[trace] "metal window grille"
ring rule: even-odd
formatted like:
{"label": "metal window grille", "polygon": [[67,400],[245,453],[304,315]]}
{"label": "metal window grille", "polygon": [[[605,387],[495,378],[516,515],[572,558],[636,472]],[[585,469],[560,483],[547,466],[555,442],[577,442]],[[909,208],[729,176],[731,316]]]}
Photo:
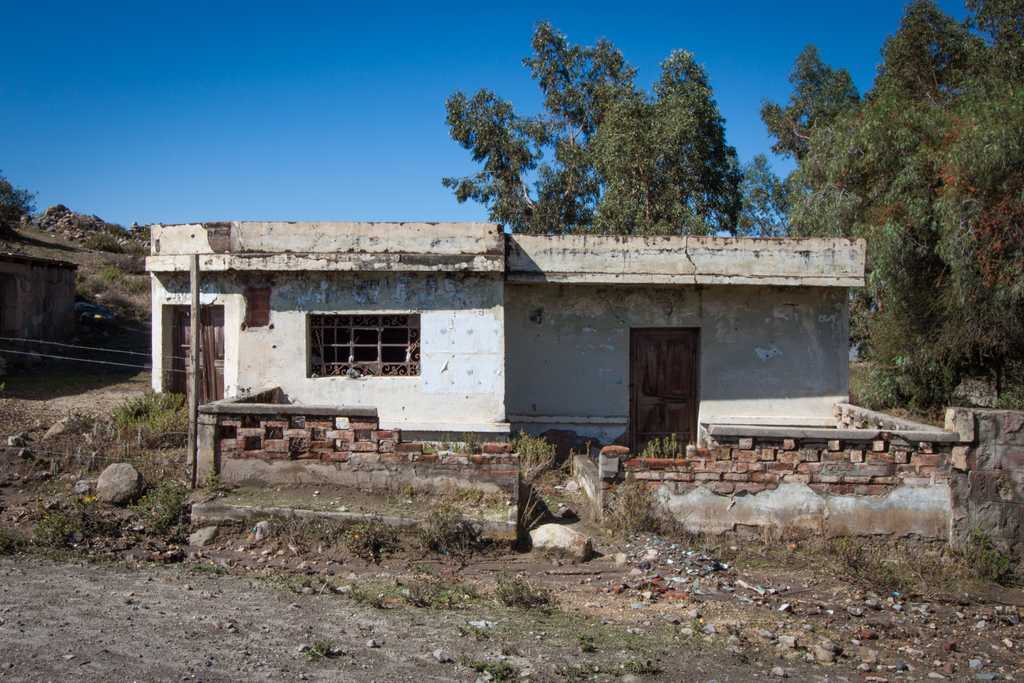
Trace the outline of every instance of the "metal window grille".
{"label": "metal window grille", "polygon": [[346,376],[350,377],[373,376],[418,376],[420,372],[420,316],[416,314],[404,315],[310,315],[310,377]]}

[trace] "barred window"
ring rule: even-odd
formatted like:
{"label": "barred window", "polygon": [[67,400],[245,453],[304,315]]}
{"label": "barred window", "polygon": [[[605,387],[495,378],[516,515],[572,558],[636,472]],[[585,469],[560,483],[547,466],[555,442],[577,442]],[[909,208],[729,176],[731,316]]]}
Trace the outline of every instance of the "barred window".
{"label": "barred window", "polygon": [[419,314],[403,315],[310,315],[310,377],[345,376],[351,377],[372,376],[415,376],[420,374],[420,318]]}

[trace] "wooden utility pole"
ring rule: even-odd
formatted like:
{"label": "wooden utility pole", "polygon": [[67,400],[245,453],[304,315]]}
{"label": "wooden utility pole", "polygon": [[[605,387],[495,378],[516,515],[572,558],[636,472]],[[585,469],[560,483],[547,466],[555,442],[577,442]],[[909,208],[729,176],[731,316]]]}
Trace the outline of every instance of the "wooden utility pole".
{"label": "wooden utility pole", "polygon": [[197,486],[197,470],[198,466],[197,455],[197,427],[200,379],[199,364],[199,347],[201,319],[199,297],[199,254],[192,256],[190,267],[190,332],[188,366],[189,376],[188,391],[189,428],[188,433],[188,457],[192,467],[191,476],[191,486],[194,490]]}

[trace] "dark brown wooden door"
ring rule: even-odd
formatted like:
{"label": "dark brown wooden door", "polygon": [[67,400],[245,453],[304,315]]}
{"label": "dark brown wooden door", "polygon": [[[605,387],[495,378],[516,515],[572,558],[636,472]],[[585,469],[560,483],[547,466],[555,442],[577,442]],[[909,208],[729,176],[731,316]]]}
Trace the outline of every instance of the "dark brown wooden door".
{"label": "dark brown wooden door", "polygon": [[[202,306],[201,311],[200,347],[199,358],[200,381],[199,404],[224,398],[224,306]],[[186,394],[191,385],[187,359],[189,355],[190,341],[190,309],[186,306],[175,306],[174,309],[170,387],[172,391]],[[212,372],[208,372],[206,368],[212,368]]]}
{"label": "dark brown wooden door", "polygon": [[631,329],[630,336],[630,440],[633,451],[639,453],[649,441],[674,435],[681,446],[697,442],[697,365],[698,331],[689,329]]}

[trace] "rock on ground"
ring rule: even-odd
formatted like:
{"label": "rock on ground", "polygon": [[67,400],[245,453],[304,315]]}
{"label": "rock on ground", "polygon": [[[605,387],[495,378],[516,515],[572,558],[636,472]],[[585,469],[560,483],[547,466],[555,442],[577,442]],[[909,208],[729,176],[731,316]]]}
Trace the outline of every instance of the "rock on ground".
{"label": "rock on ground", "polygon": [[141,474],[129,463],[114,463],[105,468],[98,479],[96,493],[99,501],[115,505],[126,505],[136,500],[141,494],[145,486],[145,482]]}
{"label": "rock on ground", "polygon": [[220,528],[215,525],[203,527],[192,533],[188,539],[190,546],[198,547],[202,547],[213,541],[217,535]]}
{"label": "rock on ground", "polygon": [[533,548],[539,550],[553,550],[563,552],[580,561],[585,561],[591,558],[594,554],[592,538],[567,526],[556,524],[544,524],[529,532]]}

